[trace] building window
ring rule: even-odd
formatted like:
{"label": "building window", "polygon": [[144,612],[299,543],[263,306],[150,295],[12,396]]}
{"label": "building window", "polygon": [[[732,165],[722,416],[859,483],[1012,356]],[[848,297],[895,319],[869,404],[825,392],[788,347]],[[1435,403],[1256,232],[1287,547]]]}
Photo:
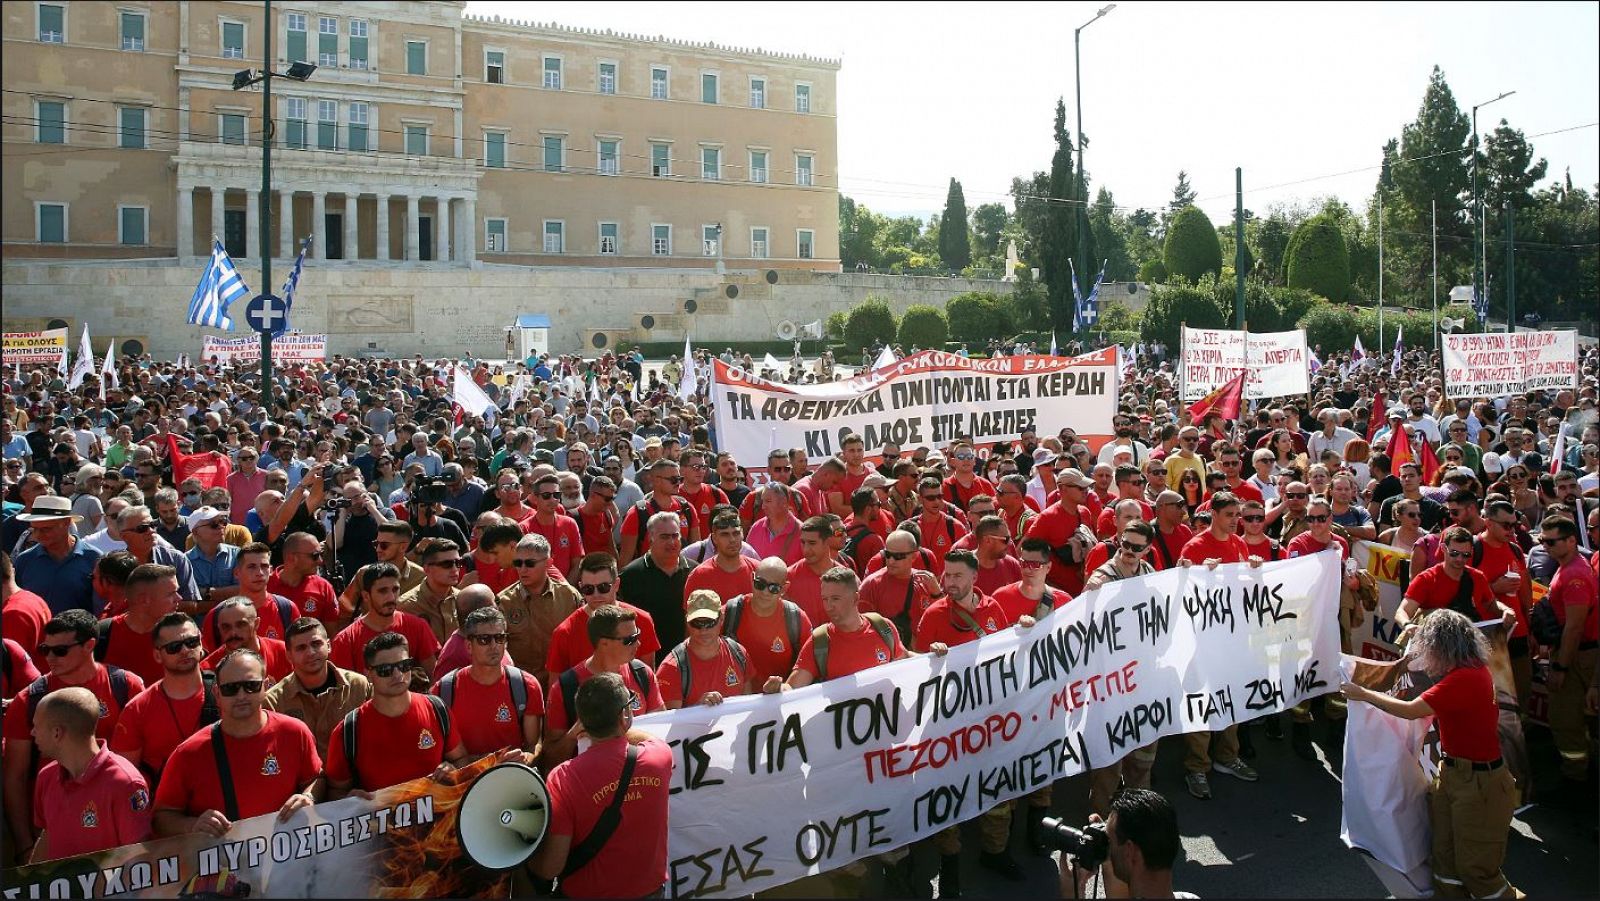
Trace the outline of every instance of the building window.
{"label": "building window", "polygon": [[769,230],[765,227],[751,227],[751,247],[750,254],[752,258],[763,259],[769,257]]}
{"label": "building window", "polygon": [[545,254],[559,254],[564,252],[564,222],[555,220],[544,220],[543,247]]}
{"label": "building window", "polygon": [[713,73],[702,73],[702,102],[715,105],[718,101],[718,75]]}
{"label": "building window", "polygon": [[562,87],[562,60],[558,57],[548,57],[543,58],[543,88],[559,91]]}
{"label": "building window", "polygon": [[36,139],[38,143],[57,144],[65,144],[66,108],[64,101],[36,101],[36,118],[37,124]]}
{"label": "building window", "polygon": [[38,22],[38,41],[48,43],[65,43],[65,7],[57,4],[39,4],[37,8]]}
{"label": "building window", "polygon": [[750,81],[750,87],[749,104],[752,109],[766,109],[766,78],[752,77]]}
{"label": "building window", "polygon": [[291,149],[306,149],[308,140],[307,129],[307,116],[306,101],[302,98],[291,97],[286,99],[285,112],[285,145]]}
{"label": "building window", "polygon": [[223,144],[242,145],[246,144],[246,116],[242,114],[230,113],[224,113],[219,115],[220,123],[220,139]]}
{"label": "building window", "polygon": [[426,125],[406,125],[404,129],[405,145],[405,153],[409,156],[428,156],[429,130]]}
{"label": "building window", "polygon": [[337,150],[337,102],[329,100],[318,100],[317,148],[323,150]]}
{"label": "building window", "polygon": [[795,111],[801,113],[809,113],[811,108],[811,87],[809,84],[797,83],[795,87]]}
{"label": "building window", "polygon": [[710,257],[718,255],[718,245],[720,241],[719,226],[715,225],[702,225],[702,251],[704,256]]}
{"label": "building window", "polygon": [[614,222],[599,222],[599,253],[603,255],[615,255],[619,253],[619,224]]}
{"label": "building window", "polygon": [[749,156],[749,180],[753,183],[768,183],[768,166],[769,152],[752,150]]}
{"label": "building window", "polygon": [[598,167],[599,173],[603,175],[618,175],[620,170],[619,159],[620,159],[619,142],[615,140],[599,140],[597,149]]}
{"label": "building window", "polygon": [[507,248],[507,220],[503,218],[485,218],[485,249],[489,252],[505,252]]}
{"label": "building window", "polygon": [[304,13],[287,13],[286,18],[287,26],[286,57],[290,62],[303,61],[309,62],[308,56],[307,33],[307,19]]}
{"label": "building window", "polygon": [[406,70],[408,75],[427,75],[427,41],[406,41]]}
{"label": "building window", "polygon": [[661,143],[651,143],[651,176],[656,177],[671,177],[671,166],[670,145]]}
{"label": "building window", "polygon": [[615,94],[617,89],[617,64],[610,62],[600,62],[598,66],[598,76],[597,80],[598,92],[602,94]]}
{"label": "building window", "polygon": [[552,172],[564,172],[564,139],[558,136],[543,136],[543,166],[545,171]]}
{"label": "building window", "polygon": [[128,51],[143,51],[145,47],[145,16],[141,13],[123,11],[120,16],[121,49]]}
{"label": "building window", "polygon": [[223,22],[221,26],[222,43],[221,48],[222,57],[232,59],[243,59],[245,50],[245,24],[238,22]]}
{"label": "building window", "polygon": [[505,150],[506,146],[506,136],[504,132],[492,132],[485,132],[485,166],[493,168],[504,168],[506,164]]}
{"label": "building window", "polygon": [[668,224],[652,224],[652,255],[670,256],[672,252],[672,226]]}
{"label": "building window", "polygon": [[55,203],[36,203],[36,234],[38,243],[65,243],[67,234],[67,205]]}
{"label": "building window", "polygon": [[119,206],[119,243],[125,245],[144,245],[148,243],[147,234],[148,208],[141,206]]}
{"label": "building window", "polygon": [[319,67],[338,68],[338,18],[323,16],[319,18],[318,61]]}
{"label": "building window", "polygon": [[126,149],[146,149],[146,122],[147,110],[141,107],[124,107],[119,109],[119,147]]}
{"label": "building window", "polygon": [[796,155],[796,184],[802,186],[811,186],[813,182],[813,166],[814,156],[807,154]]}
{"label": "building window", "polygon": [[701,179],[706,180],[721,180],[721,148],[709,147],[702,147],[702,172]]}
{"label": "building window", "polygon": [[651,99],[664,100],[669,98],[668,88],[669,82],[667,69],[663,67],[651,67]]}
{"label": "building window", "polygon": [[347,150],[364,152],[369,149],[368,142],[368,134],[369,112],[368,104],[364,102],[353,102],[347,105]]}
{"label": "building window", "polygon": [[491,84],[504,84],[504,61],[505,55],[503,51],[485,51],[485,82]]}
{"label": "building window", "polygon": [[348,34],[347,51],[349,68],[356,70],[364,70],[368,68],[368,22],[363,19],[352,19],[347,22]]}
{"label": "building window", "polygon": [[814,231],[807,229],[801,229],[797,231],[797,256],[802,259],[810,259],[814,258]]}

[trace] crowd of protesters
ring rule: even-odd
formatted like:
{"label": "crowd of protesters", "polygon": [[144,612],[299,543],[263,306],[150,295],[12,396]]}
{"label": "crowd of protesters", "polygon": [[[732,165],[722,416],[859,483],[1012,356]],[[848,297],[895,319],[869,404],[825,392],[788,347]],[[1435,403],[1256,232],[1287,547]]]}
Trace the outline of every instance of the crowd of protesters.
{"label": "crowd of protesters", "polygon": [[[1506,618],[1518,713],[1542,690],[1563,776],[1555,796],[1594,799],[1590,728],[1596,686],[1600,455],[1595,348],[1583,354],[1580,388],[1496,398],[1449,398],[1434,355],[1416,351],[1396,363],[1328,354],[1308,396],[1255,402],[1237,421],[1213,413],[1191,422],[1163,346],[1133,351],[1110,440],[1096,447],[1081,438],[1105,427],[1071,422],[979,444],[868,447],[856,436],[824,460],[784,446],[755,461],[720,453],[706,395],[709,357],[648,369],[638,354],[464,362],[495,411],[464,415],[452,404],[454,360],[342,359],[281,367],[268,391],[252,369],[128,359],[105,387],[92,376],[71,390],[56,366],[15,367],[5,385],[3,560],[6,862],[53,859],[172,833],[225,834],[233,821],[449,771],[486,753],[538,765],[550,777],[553,838],[531,867],[541,879],[561,874],[605,808],[594,788],[624,768],[671,769],[670,753],[630,729],[633,715],[836,678],[912,653],[936,653],[1002,628],[1027,628],[1087,589],[1175,566],[1260,563],[1374,540],[1410,557],[1400,623],[1442,679],[1416,707],[1400,708],[1351,686],[1262,721],[1182,737],[1187,792],[1210,799],[1213,775],[1254,784],[1256,741],[1285,739],[1307,761],[1341,758],[1345,697],[1440,720],[1448,766],[1435,789],[1435,876],[1484,897],[1509,888],[1499,869],[1513,797],[1529,793],[1526,771],[1509,772],[1494,733],[1494,686],[1471,675],[1486,655],[1442,608],[1474,621]],[[627,802],[629,835],[561,879],[567,895],[646,896],[664,882],[666,789]],[[981,866],[1020,880],[1009,831],[1019,813],[1029,849],[1044,853],[1050,788],[984,815]],[[1155,744],[1091,774],[1090,806],[1107,818],[1119,789],[1149,789]],[[1339,611],[1345,650],[1376,594],[1370,578],[1348,566]],[[938,835],[941,896],[960,895],[960,834]],[[797,382],[839,378],[830,357],[777,375]],[[909,892],[926,895],[902,853],[882,861]],[[239,783],[215,765],[213,740],[224,742]],[[79,816],[89,795],[118,817]],[[724,363],[760,369],[728,350]]]}

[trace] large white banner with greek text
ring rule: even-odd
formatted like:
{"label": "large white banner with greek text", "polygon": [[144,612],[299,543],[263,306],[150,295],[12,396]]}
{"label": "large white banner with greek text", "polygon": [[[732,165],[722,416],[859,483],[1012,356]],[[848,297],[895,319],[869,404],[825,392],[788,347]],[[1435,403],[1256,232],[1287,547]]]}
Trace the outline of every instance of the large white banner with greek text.
{"label": "large white banner with greek text", "polygon": [[[204,336],[201,357],[204,362],[215,361],[223,365],[232,365],[259,361],[261,357],[260,338],[259,334],[238,338],[226,338],[210,335]],[[308,334],[296,332],[290,332],[272,340],[272,355],[274,362],[278,364],[326,360],[327,355],[327,336],[323,334]]]}
{"label": "large white banner with greek text", "polygon": [[845,435],[861,434],[870,453],[891,441],[908,450],[920,446],[942,448],[958,437],[980,443],[1015,440],[1025,429],[1051,435],[1070,425],[1092,449],[1109,439],[1119,391],[1115,347],[1078,357],[1025,356],[975,360],[948,353],[925,351],[847,380],[816,385],[792,385],[770,382],[716,360],[712,394],[718,446],[749,467],[761,467],[770,449],[803,447],[814,464],[838,453]]}
{"label": "large white banner with greek text", "polygon": [[1576,330],[1444,335],[1443,366],[1447,394],[1453,398],[1491,398],[1538,389],[1578,388],[1578,364]]}
{"label": "large white banner with greek text", "polygon": [[1250,369],[1245,384],[1245,398],[1254,399],[1309,393],[1309,357],[1304,330],[1269,333],[1251,333],[1235,330],[1185,328],[1182,333],[1181,383],[1184,401],[1196,400],[1235,378],[1242,367]]}
{"label": "large white banner with greek text", "polygon": [[1065,777],[1108,764],[1160,737],[1223,728],[1337,689],[1339,656],[1337,613],[1341,571],[1336,551],[1248,568],[1245,564],[1181,568],[1113,584],[1082,595],[1029,630],[1009,629],[954,649],[944,658],[920,656],[781,695],[733,698],[718,708],[698,706],[639,718],[636,725],[671,742],[677,756],[671,811],[669,891],[675,897],[744,896],[910,843]]}

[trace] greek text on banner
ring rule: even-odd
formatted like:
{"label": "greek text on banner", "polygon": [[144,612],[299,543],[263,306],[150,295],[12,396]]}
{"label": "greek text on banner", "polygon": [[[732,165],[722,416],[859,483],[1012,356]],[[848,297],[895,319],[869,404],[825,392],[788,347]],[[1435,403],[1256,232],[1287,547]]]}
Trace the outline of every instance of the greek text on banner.
{"label": "greek text on banner", "polygon": [[1309,393],[1309,359],[1304,330],[1269,333],[1250,333],[1234,330],[1186,328],[1181,339],[1183,401],[1199,399],[1235,377],[1241,368],[1249,368],[1244,395],[1248,400]]}
{"label": "greek text on banner", "polygon": [[68,328],[41,331],[8,333],[3,333],[3,359],[6,364],[58,363],[66,352],[68,337]]}
{"label": "greek text on banner", "polygon": [[[287,363],[321,361],[327,357],[327,336],[323,334],[309,334],[291,332],[272,341],[272,355],[275,363]],[[215,358],[222,365],[237,364],[260,360],[260,337],[224,338],[208,335],[204,337],[201,357],[203,361],[209,362]]]}
{"label": "greek text on banner", "polygon": [[1338,684],[1340,559],[1330,551],[1261,566],[1183,567],[1108,585],[1075,599],[1028,630],[1012,628],[953,649],[943,659],[922,655],[780,695],[732,698],[719,707],[697,706],[639,718],[636,726],[669,741],[677,756],[671,811],[669,897],[742,896],[909,844],[1064,777],[1109,764],[1161,737],[1223,728],[1337,689]]}
{"label": "greek text on banner", "polygon": [[1444,336],[1442,361],[1447,394],[1453,398],[1489,398],[1535,390],[1578,387],[1578,364],[1576,331],[1570,330],[1512,333],[1450,334]]}

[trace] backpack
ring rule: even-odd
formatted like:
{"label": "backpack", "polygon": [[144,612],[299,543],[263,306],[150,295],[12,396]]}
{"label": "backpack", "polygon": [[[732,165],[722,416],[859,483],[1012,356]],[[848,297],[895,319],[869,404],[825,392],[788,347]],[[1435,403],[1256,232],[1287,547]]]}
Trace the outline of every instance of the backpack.
{"label": "backpack", "polygon": [[[356,763],[358,746],[357,736],[360,707],[347,713],[343,721],[342,745],[353,783],[358,787],[361,785]],[[451,719],[446,702],[440,697],[430,694],[425,694],[434,712],[441,735],[440,739],[441,755],[446,754],[451,746]]]}
{"label": "backpack", "polygon": [[[670,652],[682,675],[681,699],[686,705],[692,695],[691,686],[691,665],[686,641],[676,647]],[[744,649],[735,639],[722,638],[740,670],[748,674],[748,658]]]}
{"label": "backpack", "polygon": [[[827,680],[827,662],[829,654],[830,638],[828,632],[828,624],[815,628],[812,635],[813,653],[818,668],[817,681]],[[894,625],[876,613],[866,612],[862,615],[877,634],[891,653],[900,644]]]}
{"label": "backpack", "polygon": [[[525,716],[528,705],[528,693],[522,670],[514,666],[501,666],[502,671],[507,679],[509,692],[517,714],[518,723]],[[453,707],[454,695],[457,677],[461,670],[456,670],[447,674],[440,679],[435,690],[447,708]]]}
{"label": "backpack", "polygon": [[842,556],[852,559],[859,565],[865,565],[855,555],[860,545],[871,532],[871,527],[862,524],[856,531],[848,533],[840,552]]}
{"label": "backpack", "polygon": [[[801,643],[801,618],[802,612],[798,606],[792,602],[783,599],[780,608],[783,614],[791,652],[790,667],[794,662],[793,657],[797,656]],[[747,601],[746,595],[729,599],[724,608],[723,636],[737,640],[737,632]]]}
{"label": "backpack", "polygon": [[[579,685],[575,666],[562,673],[558,679],[558,683],[569,722],[576,722],[576,695]],[[641,700],[641,708],[646,707],[648,703],[648,693],[654,683],[654,676],[649,666],[634,658],[629,662],[630,670],[636,683],[647,693]]]}
{"label": "backpack", "polygon": [[642,538],[646,533],[647,521],[657,512],[672,512],[678,515],[681,527],[687,532],[694,524],[694,513],[690,504],[675,495],[673,500],[677,501],[672,510],[667,510],[657,505],[654,494],[635,504],[631,512],[637,516],[636,534]]}
{"label": "backpack", "polygon": [[[286,630],[295,619],[292,601],[275,594],[271,596],[277,607],[281,627]],[[217,647],[221,645],[220,624],[214,615],[211,619],[211,647]],[[97,654],[99,650],[99,643],[97,643]]]}
{"label": "backpack", "polygon": [[[117,666],[107,665],[106,669],[112,694],[120,709],[126,707],[130,693],[130,685],[127,672]],[[48,682],[48,674],[41,676],[28,686],[26,699],[28,714],[28,722],[31,723],[39,702],[49,693]]]}

